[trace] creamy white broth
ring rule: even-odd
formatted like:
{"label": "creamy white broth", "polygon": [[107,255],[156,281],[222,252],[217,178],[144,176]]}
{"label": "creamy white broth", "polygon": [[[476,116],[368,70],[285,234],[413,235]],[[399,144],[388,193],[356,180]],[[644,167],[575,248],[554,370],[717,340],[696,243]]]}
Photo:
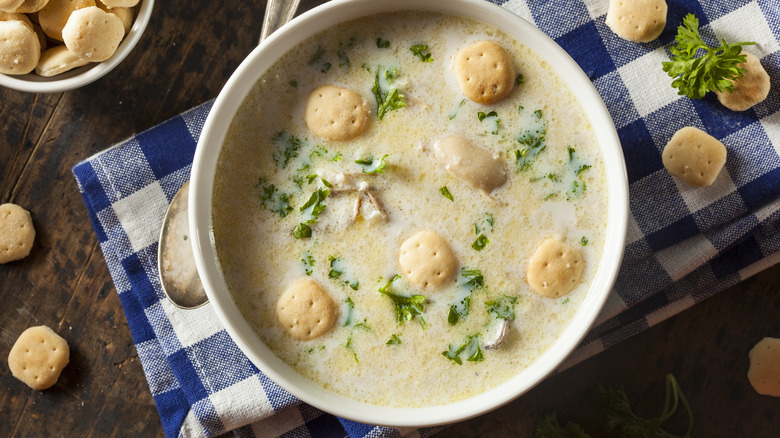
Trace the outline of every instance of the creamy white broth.
{"label": "creamy white broth", "polygon": [[[528,366],[556,340],[581,303],[596,272],[605,236],[607,191],[602,163],[594,136],[579,104],[547,64],[531,51],[498,30],[475,21],[436,14],[398,13],[365,18],[337,26],[308,40],[279,60],[259,81],[236,114],[220,154],[213,198],[213,232],[221,270],[239,308],[267,346],[304,377],[346,397],[378,405],[412,407],[441,404],[464,399],[501,384]],[[450,287],[422,292],[401,278],[392,285],[393,293],[426,295],[423,329],[418,317],[399,326],[391,299],[377,291],[401,271],[397,251],[404,240],[423,229],[435,230],[449,242],[462,267],[481,270],[485,285],[471,293],[470,313],[453,326],[447,320],[450,305],[465,295],[460,277]],[[319,178],[296,185],[291,178],[326,172],[362,172],[355,159],[388,154],[385,174],[360,177],[369,184],[388,215],[387,222],[359,219],[347,227],[321,227],[350,205],[344,195],[331,194],[324,202],[327,206],[309,239],[295,239],[291,232],[303,218],[298,209],[322,183]],[[483,39],[493,40],[509,51],[524,82],[505,99],[488,107],[464,99],[449,68],[456,49]],[[351,141],[333,142],[315,138],[304,123],[303,108],[311,90],[327,83],[353,89],[365,99],[373,111],[365,133]],[[292,280],[305,276],[308,267],[312,277],[341,307],[339,318],[330,333],[307,342],[295,341],[276,321],[276,301]],[[587,266],[579,283],[571,293],[557,300],[534,295],[525,281],[525,266],[537,243],[549,235],[559,235],[581,250]],[[452,176],[434,162],[432,144],[437,139],[453,134],[462,136],[501,157],[509,176],[507,182],[488,196]],[[498,320],[486,311],[485,302],[505,295],[519,297],[509,334],[499,349],[482,349],[484,361],[457,364],[442,355],[449,345],[458,346],[470,335],[492,336]],[[378,66],[398,68],[395,84],[408,104],[376,121],[376,104],[371,89]],[[528,170],[519,170],[513,151],[523,148],[516,138],[526,129],[536,128],[546,123],[546,146]],[[263,207],[257,182],[262,178],[290,196],[291,213],[284,217]],[[301,140],[303,146],[283,170],[274,159],[274,135],[283,131]],[[480,223],[491,243],[481,251],[474,251],[475,223]],[[415,44],[427,44],[434,62],[423,62],[408,49]],[[477,112],[496,111],[501,122],[495,135],[489,119],[480,123]],[[569,147],[575,150],[575,162],[592,166],[576,177],[571,169]],[[575,179],[588,185],[582,197],[566,193]],[[339,279],[328,278],[331,256],[340,258],[335,267],[344,272]],[[339,67],[339,49],[349,57],[350,68]],[[377,48],[377,37],[391,42],[388,49]],[[447,186],[455,201],[447,200],[439,190]],[[386,345],[394,333],[401,339],[400,345]],[[317,62],[309,63],[320,48],[325,52]],[[492,231],[485,222],[486,212],[493,217]],[[313,267],[301,261],[313,257]],[[326,61],[332,66],[322,73]]]}

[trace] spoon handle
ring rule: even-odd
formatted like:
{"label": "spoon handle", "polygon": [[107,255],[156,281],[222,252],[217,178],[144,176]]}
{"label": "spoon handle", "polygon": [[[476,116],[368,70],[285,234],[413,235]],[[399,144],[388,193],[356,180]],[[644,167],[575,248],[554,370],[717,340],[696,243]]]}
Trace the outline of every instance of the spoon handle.
{"label": "spoon handle", "polygon": [[263,21],[261,33],[259,42],[261,42],[276,30],[291,20],[294,16],[301,0],[268,0],[267,2],[265,14]]}

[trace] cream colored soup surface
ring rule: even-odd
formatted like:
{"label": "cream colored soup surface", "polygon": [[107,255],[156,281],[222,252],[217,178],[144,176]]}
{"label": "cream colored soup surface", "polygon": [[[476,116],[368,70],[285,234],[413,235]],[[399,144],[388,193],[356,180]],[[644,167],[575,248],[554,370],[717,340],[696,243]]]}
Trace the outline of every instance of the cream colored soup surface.
{"label": "cream colored soup surface", "polygon": [[[213,231],[221,269],[235,301],[259,336],[278,356],[305,377],[343,396],[373,404],[402,407],[430,406],[464,399],[501,384],[528,366],[555,341],[579,307],[596,272],[605,239],[606,189],[603,167],[594,136],[580,106],[550,67],[531,51],[495,28],[475,21],[436,14],[400,13],[365,18],[339,25],[313,37],[280,59],[258,82],[234,118],[219,159],[213,198]],[[401,271],[398,259],[400,243],[421,230],[435,230],[448,241],[464,270],[480,270],[484,286],[465,285],[473,276],[459,276],[437,291],[414,289],[403,276],[387,289],[398,295],[424,295],[423,313],[399,324],[393,302],[378,290]],[[495,41],[510,53],[523,80],[506,99],[486,107],[463,98],[450,67],[457,49],[479,40]],[[310,91],[327,83],[352,89],[361,95],[372,111],[365,133],[352,140],[338,143],[315,138],[304,123],[303,110]],[[296,341],[276,322],[276,301],[290,282],[309,274],[340,306],[338,321],[327,334],[307,342]],[[554,234],[581,250],[587,267],[573,292],[555,300],[534,295],[525,280],[525,268],[537,243]],[[452,176],[434,161],[432,143],[448,135],[461,135],[503,159],[508,181],[488,196]],[[355,183],[367,185],[388,217],[384,220],[366,210],[351,223],[357,192],[335,193],[337,173],[356,173]],[[332,185],[310,238],[295,239],[293,229],[310,217],[299,209],[317,189],[326,190],[322,177]],[[499,348],[486,349],[501,322],[485,305],[503,295],[517,298],[508,334]],[[378,71],[382,89],[397,88],[407,104],[377,120],[377,103],[372,90]],[[386,155],[384,174],[365,175],[358,159]],[[425,43],[433,61],[424,62],[409,47]],[[462,365],[442,353],[456,350],[470,339],[474,341],[458,355]],[[453,304],[462,314],[453,326],[447,319]],[[483,234],[490,242],[479,251],[472,245]],[[398,74],[390,84],[385,77],[394,67]],[[468,315],[460,301],[470,296]],[[441,194],[445,185],[453,200]]]}

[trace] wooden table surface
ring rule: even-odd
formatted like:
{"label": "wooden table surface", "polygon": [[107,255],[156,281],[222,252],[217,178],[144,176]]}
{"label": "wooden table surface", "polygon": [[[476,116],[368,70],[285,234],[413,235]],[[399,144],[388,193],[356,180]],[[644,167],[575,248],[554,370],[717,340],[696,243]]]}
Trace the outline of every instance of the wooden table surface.
{"label": "wooden table surface", "polygon": [[[48,325],[69,341],[72,359],[53,389],[34,391],[12,377],[5,362],[0,368],[0,435],[13,437],[96,436],[163,436],[161,425],[118,298],[71,170],[74,164],[107,147],[216,96],[233,70],[257,43],[265,1],[239,2],[167,0],[156,3],[150,24],[137,47],[117,69],[96,82],[72,92],[38,95],[0,88],[0,203],[13,202],[30,210],[38,234],[31,255],[25,259],[0,266],[0,355],[4,360],[18,335],[30,325]],[[755,394],[746,378],[749,349],[764,336],[780,337],[780,266],[775,266],[547,381],[503,408],[447,429],[441,436],[531,436],[532,427],[549,411],[582,424],[596,436],[604,436],[590,395],[598,382],[622,384],[642,415],[657,415],[662,407],[664,373],[674,373],[695,410],[695,437],[776,437],[780,435],[780,399]],[[323,2],[303,0],[302,10]],[[683,431],[683,422],[675,422],[678,431]]]}

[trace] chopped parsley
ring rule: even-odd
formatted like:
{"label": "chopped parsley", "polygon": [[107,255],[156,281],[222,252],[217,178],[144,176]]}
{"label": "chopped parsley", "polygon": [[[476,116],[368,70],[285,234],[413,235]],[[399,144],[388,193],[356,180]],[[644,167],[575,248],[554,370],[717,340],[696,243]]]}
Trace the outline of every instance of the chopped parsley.
{"label": "chopped parsley", "polygon": [[337,53],[339,60],[339,67],[342,68],[349,69],[350,65],[350,61],[348,57],[345,52],[340,49],[337,52]]}
{"label": "chopped parsley", "polygon": [[328,274],[328,278],[332,279],[336,279],[340,278],[343,273],[342,271],[336,269],[338,262],[342,260],[343,259],[335,257],[330,255],[329,260],[330,266],[331,268]]}
{"label": "chopped parsley", "polygon": [[336,162],[340,161],[343,157],[341,152],[337,152],[331,160],[331,161]]}
{"label": "chopped parsley", "polygon": [[542,117],[542,113],[541,109],[539,109],[533,112],[534,116],[538,119],[541,119]]}
{"label": "chopped parsley", "polygon": [[457,115],[460,109],[465,102],[465,99],[462,99],[460,102],[453,110],[448,116],[449,120],[453,120]]}
{"label": "chopped parsley", "polygon": [[326,208],[324,201],[330,192],[322,188],[315,190],[305,204],[300,207],[299,209],[307,219],[304,223],[316,223],[318,217]]}
{"label": "chopped parsley", "polygon": [[[380,83],[380,68],[376,73],[372,90],[377,103],[377,119],[381,121],[388,112],[404,108],[406,104],[403,96],[396,88],[382,87]],[[394,69],[383,72],[388,84],[392,83],[393,80],[397,74],[397,69],[393,68]]]}
{"label": "chopped parsley", "polygon": [[485,302],[486,307],[488,312],[500,319],[504,319],[508,321],[511,321],[515,319],[514,306],[518,301],[518,297],[514,296],[509,296],[502,294],[498,299]]}
{"label": "chopped parsley", "polygon": [[485,132],[493,135],[498,134],[499,127],[501,126],[501,121],[498,115],[495,111],[491,111],[486,114],[480,110],[477,114],[478,119],[482,122],[487,124],[489,126]]}
{"label": "chopped parsley", "polygon": [[442,355],[451,360],[459,365],[463,363],[461,357],[465,357],[467,361],[480,362],[484,360],[484,357],[479,344],[480,334],[469,336],[467,336],[465,341],[460,346],[456,347],[450,344],[447,351],[442,352]]}
{"label": "chopped parsley", "polygon": [[347,339],[346,343],[344,345],[345,348],[352,354],[354,359],[356,363],[360,363],[359,362],[356,351],[355,351],[353,346],[352,345],[352,336],[350,335]]}
{"label": "chopped parsley", "polygon": [[479,221],[475,222],[474,227],[475,231],[475,235],[481,234],[483,230],[487,230],[489,226],[489,231],[493,231],[494,221],[492,214],[488,213],[484,213],[484,214]]}
{"label": "chopped parsley", "polygon": [[345,302],[347,306],[347,316],[345,321],[343,325],[341,326],[345,327],[349,326],[352,322],[352,320],[354,309],[354,303],[350,297],[347,297],[345,301]]}
{"label": "chopped parsley", "polygon": [[397,334],[393,333],[390,338],[386,343],[386,345],[399,345],[401,344],[401,340],[399,336]]}
{"label": "chopped parsley", "polygon": [[258,196],[264,208],[269,211],[276,213],[283,217],[287,216],[294,208],[290,205],[290,195],[279,191],[274,184],[270,184],[264,178],[260,178],[259,183],[255,186],[261,190],[261,192]]}
{"label": "chopped parsley", "polygon": [[459,280],[464,282],[460,284],[459,297],[454,304],[451,304],[447,319],[450,325],[456,325],[461,318],[465,318],[469,313],[470,309],[471,295],[473,291],[484,285],[484,279],[480,269],[469,270],[462,267]]}
{"label": "chopped parsley", "polygon": [[286,168],[290,161],[299,156],[299,151],[303,145],[302,141],[298,138],[284,131],[278,133],[271,139],[274,146],[273,158],[278,167],[282,168]]}
{"label": "chopped parsley", "polygon": [[586,236],[582,236],[581,240],[581,244],[582,246],[586,246],[589,242],[589,241]]}
{"label": "chopped parsley", "polygon": [[400,278],[400,275],[396,275],[382,287],[377,291],[389,297],[392,301],[394,305],[396,313],[396,320],[399,325],[411,320],[420,315],[420,323],[423,328],[427,326],[422,316],[424,309],[423,305],[426,300],[425,296],[421,295],[401,296],[389,291],[391,285]]}
{"label": "chopped parsley", "polygon": [[321,59],[325,52],[325,50],[320,46],[315,53],[310,59],[308,63],[308,65],[312,65],[316,63]]}
{"label": "chopped parsley", "polygon": [[313,272],[313,267],[315,264],[315,259],[308,250],[303,253],[301,260],[304,267],[304,271],[306,275],[311,275]]}
{"label": "chopped parsley", "polygon": [[443,196],[449,200],[454,202],[454,198],[453,196],[448,189],[446,185],[444,186],[442,186],[439,190]]}
{"label": "chopped parsley", "polygon": [[309,225],[304,223],[300,223],[293,229],[293,235],[295,239],[310,238],[312,235],[312,231]]}
{"label": "chopped parsley", "polygon": [[[532,126],[521,133],[516,138],[521,148],[514,151],[515,158],[518,166],[518,170],[523,171],[529,170],[539,154],[543,152],[546,148],[546,123],[544,119],[541,119],[541,110],[536,110],[534,113],[537,119],[531,123],[536,126]],[[521,106],[520,111],[524,111]]]}
{"label": "chopped parsley", "polygon": [[376,41],[376,46],[379,48],[388,48],[390,47],[390,43],[389,40],[385,40],[381,38],[377,38]]}
{"label": "chopped parsley", "polygon": [[417,44],[410,47],[410,50],[414,55],[419,57],[422,62],[431,62],[434,60],[432,57],[430,52],[428,52],[428,44]]}
{"label": "chopped parsley", "polygon": [[480,234],[477,238],[472,245],[472,248],[477,251],[480,251],[490,244],[489,240],[484,234]]}
{"label": "chopped parsley", "polygon": [[515,79],[515,80],[514,84],[516,87],[523,84],[524,82],[524,78],[522,74],[518,73]]}
{"label": "chopped parsley", "polygon": [[366,174],[384,174],[384,170],[387,164],[385,160],[389,155],[385,154],[377,161],[374,157],[370,156],[365,157],[355,160],[355,163],[364,166],[368,166],[362,169],[362,172]]}

